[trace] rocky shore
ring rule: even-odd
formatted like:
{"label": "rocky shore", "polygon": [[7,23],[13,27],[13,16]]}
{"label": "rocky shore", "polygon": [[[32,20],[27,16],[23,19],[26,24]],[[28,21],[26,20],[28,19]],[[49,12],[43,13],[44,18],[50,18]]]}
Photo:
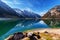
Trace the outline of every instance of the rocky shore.
{"label": "rocky shore", "polygon": [[19,32],[15,33],[12,35],[11,35],[7,38],[4,40],[60,40],[60,29],[57,29],[53,28],[55,29],[47,28],[45,29],[38,29],[30,30],[23,32]]}

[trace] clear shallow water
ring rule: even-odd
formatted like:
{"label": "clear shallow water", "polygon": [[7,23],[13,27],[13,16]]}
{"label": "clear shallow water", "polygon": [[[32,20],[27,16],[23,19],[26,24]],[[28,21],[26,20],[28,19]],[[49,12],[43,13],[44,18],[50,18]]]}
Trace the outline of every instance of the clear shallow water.
{"label": "clear shallow water", "polygon": [[44,28],[56,28],[60,27],[60,20],[49,20],[51,19],[47,20],[36,20],[38,19],[34,20],[24,20],[26,19],[22,20],[23,19],[19,20],[9,20],[5,21],[7,20],[3,21],[0,21],[0,40],[3,40],[10,35],[16,32],[21,32],[33,29],[38,29],[41,28],[39,29]]}

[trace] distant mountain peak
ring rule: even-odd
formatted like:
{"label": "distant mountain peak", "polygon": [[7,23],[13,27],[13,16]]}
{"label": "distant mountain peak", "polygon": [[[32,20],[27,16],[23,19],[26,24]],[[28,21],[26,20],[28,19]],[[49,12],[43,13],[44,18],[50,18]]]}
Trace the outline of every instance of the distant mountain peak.
{"label": "distant mountain peak", "polygon": [[30,12],[31,13],[33,11],[23,10],[25,12]]}
{"label": "distant mountain peak", "polygon": [[14,8],[14,10],[17,10],[20,11],[18,10],[22,11],[20,9],[16,8]]}
{"label": "distant mountain peak", "polygon": [[27,11],[29,10],[24,10],[22,11],[18,9],[16,9],[14,10],[25,18],[41,18],[40,15],[37,14],[33,12]]}

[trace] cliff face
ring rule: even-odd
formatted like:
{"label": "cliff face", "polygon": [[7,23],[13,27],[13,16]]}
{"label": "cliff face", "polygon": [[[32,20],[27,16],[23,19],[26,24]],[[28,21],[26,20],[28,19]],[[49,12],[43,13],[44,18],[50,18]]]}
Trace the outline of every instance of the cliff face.
{"label": "cliff face", "polygon": [[60,5],[56,6],[48,11],[42,18],[60,18]]}

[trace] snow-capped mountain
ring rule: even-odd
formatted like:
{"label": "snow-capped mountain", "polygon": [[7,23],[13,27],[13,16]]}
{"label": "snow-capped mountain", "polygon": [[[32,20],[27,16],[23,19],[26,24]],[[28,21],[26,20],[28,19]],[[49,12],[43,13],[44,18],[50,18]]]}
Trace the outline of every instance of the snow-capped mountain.
{"label": "snow-capped mountain", "polygon": [[17,13],[21,15],[25,18],[41,18],[40,15],[36,14],[37,13],[30,12],[26,10],[22,11],[19,9],[14,9]]}
{"label": "snow-capped mountain", "polygon": [[19,9],[14,8],[16,9],[14,9],[10,7],[6,4],[4,2],[0,1],[0,18],[40,18],[40,15],[36,14],[37,13],[30,12],[26,10],[22,11]]}

